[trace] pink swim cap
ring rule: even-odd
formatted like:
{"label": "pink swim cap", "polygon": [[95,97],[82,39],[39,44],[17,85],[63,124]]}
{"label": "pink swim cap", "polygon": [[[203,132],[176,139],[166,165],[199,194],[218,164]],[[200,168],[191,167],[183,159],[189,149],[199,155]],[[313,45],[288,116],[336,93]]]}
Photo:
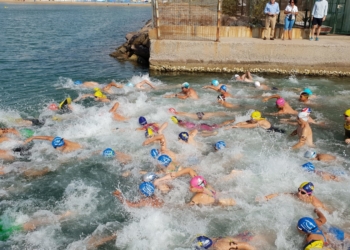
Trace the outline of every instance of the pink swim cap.
{"label": "pink swim cap", "polygon": [[276,101],[276,105],[281,106],[283,106],[285,104],[285,100],[282,98],[278,98]]}
{"label": "pink swim cap", "polygon": [[59,110],[58,109],[58,108],[57,104],[56,104],[53,103],[49,105],[48,108],[49,109],[53,111]]}
{"label": "pink swim cap", "polygon": [[201,176],[196,176],[192,178],[190,182],[191,187],[195,188],[199,188],[202,189],[207,183],[205,179]]}

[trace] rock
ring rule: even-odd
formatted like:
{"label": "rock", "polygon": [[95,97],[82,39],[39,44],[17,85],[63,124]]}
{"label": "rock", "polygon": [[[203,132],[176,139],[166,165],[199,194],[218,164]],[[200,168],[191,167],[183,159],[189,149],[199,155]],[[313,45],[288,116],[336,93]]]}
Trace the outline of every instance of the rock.
{"label": "rock", "polygon": [[134,54],[132,55],[127,59],[134,61],[137,61],[138,60],[138,56],[136,54]]}
{"label": "rock", "polygon": [[141,45],[132,45],[132,47],[131,48],[136,55],[146,58],[149,58],[150,56],[150,51],[148,47]]}
{"label": "rock", "polygon": [[131,32],[129,33],[125,36],[125,37],[127,41],[129,41],[133,38],[131,37],[135,37],[134,36],[139,34],[139,32]]}

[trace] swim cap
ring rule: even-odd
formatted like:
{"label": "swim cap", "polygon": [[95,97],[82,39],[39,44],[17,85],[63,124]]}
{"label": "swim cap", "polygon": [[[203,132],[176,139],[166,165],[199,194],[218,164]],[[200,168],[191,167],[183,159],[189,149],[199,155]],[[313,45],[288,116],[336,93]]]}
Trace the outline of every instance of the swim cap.
{"label": "swim cap", "polygon": [[261,120],[265,118],[261,118],[261,113],[260,112],[256,110],[257,111],[255,111],[251,114],[251,118],[255,120]]}
{"label": "swim cap", "polygon": [[155,158],[159,156],[159,151],[156,149],[152,149],[150,152],[151,156],[155,159],[157,159]]}
{"label": "swim cap", "polygon": [[106,157],[114,157],[115,155],[115,151],[114,150],[110,148],[106,148],[102,153],[103,156]]}
{"label": "swim cap", "polygon": [[313,192],[314,188],[314,187],[313,183],[309,182],[303,182],[299,187],[299,189],[303,189],[304,190],[309,194],[311,194]]}
{"label": "swim cap", "polygon": [[172,116],[171,119],[175,124],[178,124],[178,120],[176,116]]}
{"label": "swim cap", "polygon": [[224,95],[219,95],[217,98],[218,100],[225,101],[225,99]]}
{"label": "swim cap", "polygon": [[145,117],[141,116],[140,118],[139,116],[139,124],[142,125],[142,126],[147,124],[147,121]]}
{"label": "swim cap", "polygon": [[178,138],[186,142],[188,142],[189,134],[186,132],[182,132],[180,133]]}
{"label": "swim cap", "polygon": [[350,116],[350,109],[349,109],[345,111],[344,114],[344,115],[349,116]]}
{"label": "swim cap", "polygon": [[26,128],[22,129],[20,131],[21,136],[27,138],[28,138],[34,135],[34,131],[30,129]]}
{"label": "swim cap", "polygon": [[305,152],[304,157],[309,158],[311,159],[316,157],[317,155],[315,151],[313,151],[309,150]]}
{"label": "swim cap", "polygon": [[313,94],[311,90],[308,88],[304,88],[304,91],[303,89],[302,93],[306,93],[310,96]]}
{"label": "swim cap", "polygon": [[189,88],[189,86],[190,86],[188,82],[184,82],[182,85],[183,88]]}
{"label": "swim cap", "polygon": [[159,178],[156,174],[152,172],[149,172],[147,173],[142,176],[142,180],[145,182],[153,182],[155,179]]}
{"label": "swim cap", "polygon": [[97,87],[93,88],[93,89],[95,92],[100,91],[102,91]]}
{"label": "swim cap", "polygon": [[254,87],[260,87],[261,85],[259,81],[255,81],[254,85],[256,86]]}
{"label": "swim cap", "polygon": [[218,86],[219,84],[218,80],[212,80],[211,84],[214,86]]}
{"label": "swim cap", "polygon": [[205,179],[201,176],[197,176],[193,177],[190,181],[190,183],[191,187],[196,188],[200,188],[200,189],[207,185],[207,183]]}
{"label": "swim cap", "polygon": [[315,167],[314,166],[311,162],[308,162],[302,165],[303,169],[308,171],[309,172],[314,172],[315,171]]}
{"label": "swim cap", "polygon": [[222,85],[220,88],[220,90],[222,90],[226,92],[227,90],[227,89],[226,85]]}
{"label": "swim cap", "polygon": [[285,104],[285,100],[282,98],[278,98],[276,101],[276,105],[281,106],[283,106]]}
{"label": "swim cap", "polygon": [[162,156],[159,156],[157,160],[158,160],[159,163],[165,167],[167,167],[172,161],[172,160],[169,156],[165,155],[160,155]]}
{"label": "swim cap", "polygon": [[130,82],[129,82],[125,85],[128,87],[134,87],[134,84]]}
{"label": "swim cap", "polygon": [[176,114],[177,113],[175,109],[173,108],[169,108],[169,112],[174,113],[172,114]]}
{"label": "swim cap", "polygon": [[196,250],[209,249],[212,245],[213,243],[211,239],[205,236],[198,236],[193,242],[194,246]]}
{"label": "swim cap", "polygon": [[318,231],[319,230],[317,225],[314,219],[309,217],[302,217],[298,222],[298,229],[306,233],[313,233]]}
{"label": "swim cap", "polygon": [[145,137],[147,138],[151,138],[152,137],[154,133],[152,129],[151,128],[147,128],[146,132],[145,133]]}
{"label": "swim cap", "polygon": [[303,121],[307,122],[309,118],[309,114],[306,112],[299,112],[298,114],[298,118],[302,119]]}
{"label": "swim cap", "polygon": [[83,84],[83,82],[79,80],[75,81],[74,80],[74,85],[79,85]]}
{"label": "swim cap", "polygon": [[140,191],[146,196],[148,197],[154,194],[155,188],[155,186],[150,182],[144,182],[139,185],[139,187]]}
{"label": "swim cap", "polygon": [[310,114],[312,111],[311,109],[306,107],[307,108],[303,108],[301,112],[305,112]]}
{"label": "swim cap", "polygon": [[58,109],[58,105],[54,103],[53,103],[49,105],[48,108],[49,109],[53,111],[59,110]]}
{"label": "swim cap", "polygon": [[217,151],[218,150],[222,149],[226,147],[226,145],[224,141],[219,141],[215,143],[214,147]]}
{"label": "swim cap", "polygon": [[239,77],[239,75],[237,74],[235,74],[235,78]]}
{"label": "swim cap", "polygon": [[52,141],[52,145],[54,148],[61,147],[65,144],[64,141],[64,139],[60,137],[55,137]]}
{"label": "swim cap", "polygon": [[104,96],[102,92],[100,91],[96,91],[94,94],[95,97],[102,98]]}

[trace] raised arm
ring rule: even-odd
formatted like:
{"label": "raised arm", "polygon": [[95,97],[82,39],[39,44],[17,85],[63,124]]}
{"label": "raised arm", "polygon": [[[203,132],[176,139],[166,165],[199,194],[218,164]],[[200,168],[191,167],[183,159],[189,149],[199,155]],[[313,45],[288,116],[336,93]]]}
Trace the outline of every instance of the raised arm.
{"label": "raised arm", "polygon": [[51,141],[55,138],[51,136],[33,136],[29,138],[24,142],[25,144],[32,141],[33,140],[44,140]]}
{"label": "raised arm", "polygon": [[300,138],[298,143],[293,146],[292,145],[292,149],[297,149],[303,146],[304,144],[305,146],[306,138],[305,136],[301,136],[301,138]]}
{"label": "raised arm", "polygon": [[268,100],[276,98],[275,99],[281,98],[281,96],[277,94],[276,94],[268,97],[263,98],[263,102],[267,102]]}
{"label": "raised arm", "polygon": [[147,80],[144,80],[140,82],[135,86],[137,87],[141,87],[146,84],[147,85],[151,87],[153,89],[155,89],[154,85],[152,85],[152,83]]}
{"label": "raised arm", "polygon": [[93,97],[94,99],[94,95],[92,94],[85,94],[79,97],[72,101],[75,102],[76,102],[84,99],[89,97]]}
{"label": "raised arm", "polygon": [[314,211],[318,217],[316,220],[315,220],[318,226],[321,226],[327,222],[327,219],[326,218],[321,211],[316,208],[315,207]]}
{"label": "raised arm", "polygon": [[144,146],[156,141],[159,141],[161,145],[166,143],[166,142],[165,138],[163,134],[162,134],[155,136],[151,138],[146,139],[143,143],[142,145]]}

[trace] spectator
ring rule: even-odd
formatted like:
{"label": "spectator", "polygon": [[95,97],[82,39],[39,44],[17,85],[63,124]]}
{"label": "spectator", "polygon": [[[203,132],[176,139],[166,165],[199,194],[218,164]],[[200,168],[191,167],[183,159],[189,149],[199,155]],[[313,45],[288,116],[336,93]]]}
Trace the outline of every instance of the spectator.
{"label": "spectator", "polygon": [[276,0],[270,0],[266,5],[264,12],[266,16],[265,23],[264,36],[264,40],[266,40],[266,34],[271,24],[270,39],[270,40],[274,40],[275,30],[275,28],[277,16],[278,15],[280,11],[279,6],[279,4],[274,1]]}
{"label": "spectator", "polygon": [[292,28],[296,19],[296,17],[298,13],[298,9],[296,5],[295,4],[295,0],[290,0],[284,12],[285,15],[286,13],[285,20],[283,40],[288,37],[289,40],[292,40]]}
{"label": "spectator", "polygon": [[313,27],[312,28],[312,32],[310,35],[310,41],[313,40],[313,37],[315,33],[316,27],[317,25],[317,33],[315,41],[317,41],[319,40],[319,36],[323,20],[324,22],[325,20],[327,15],[328,7],[328,2],[325,0],[317,0],[314,5],[313,7],[311,19]]}

